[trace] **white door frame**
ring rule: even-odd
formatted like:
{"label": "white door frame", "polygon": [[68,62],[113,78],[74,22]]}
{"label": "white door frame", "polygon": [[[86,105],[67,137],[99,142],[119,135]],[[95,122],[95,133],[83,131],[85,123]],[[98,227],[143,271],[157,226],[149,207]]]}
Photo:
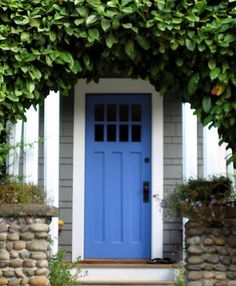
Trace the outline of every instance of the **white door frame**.
{"label": "white door frame", "polygon": [[162,257],[163,253],[163,213],[160,205],[160,201],[163,197],[163,99],[159,95],[153,86],[146,81],[142,80],[122,79],[102,79],[97,83],[91,82],[86,84],[86,80],[78,80],[74,90],[74,125],[73,148],[73,200],[72,205],[73,209],[72,218],[72,259],[79,257],[84,258],[84,218],[85,166],[85,105],[87,93],[148,93],[152,94],[152,117],[151,156],[151,187],[152,191],[151,214],[151,254],[152,258],[157,257]]}

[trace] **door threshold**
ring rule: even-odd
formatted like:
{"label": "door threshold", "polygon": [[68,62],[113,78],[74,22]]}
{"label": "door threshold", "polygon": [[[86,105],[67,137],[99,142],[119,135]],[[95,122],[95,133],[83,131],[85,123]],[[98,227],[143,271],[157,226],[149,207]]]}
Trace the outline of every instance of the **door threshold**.
{"label": "door threshold", "polygon": [[170,264],[152,264],[146,263],[150,260],[148,259],[83,259],[79,261],[78,266],[84,268],[176,268],[178,267],[178,263]]}

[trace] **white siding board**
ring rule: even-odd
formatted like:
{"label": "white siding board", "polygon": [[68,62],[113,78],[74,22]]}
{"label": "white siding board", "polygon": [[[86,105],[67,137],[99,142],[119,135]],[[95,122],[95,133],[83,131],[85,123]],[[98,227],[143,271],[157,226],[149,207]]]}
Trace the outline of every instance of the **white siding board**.
{"label": "white siding board", "polygon": [[24,178],[27,183],[31,183],[38,184],[38,150],[39,128],[39,113],[38,109],[35,110],[32,106],[26,113],[27,122],[24,123],[24,144],[25,142],[24,151],[24,165],[23,172]]}

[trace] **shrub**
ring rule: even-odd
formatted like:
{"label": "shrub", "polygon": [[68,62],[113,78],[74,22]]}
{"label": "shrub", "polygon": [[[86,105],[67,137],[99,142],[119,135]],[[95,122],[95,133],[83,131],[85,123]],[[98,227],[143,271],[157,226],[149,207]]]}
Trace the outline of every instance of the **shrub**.
{"label": "shrub", "polygon": [[214,216],[216,210],[219,212],[223,213],[227,207],[235,204],[235,195],[233,192],[232,182],[229,178],[222,176],[214,176],[207,179],[191,179],[184,183],[177,185],[173,192],[164,199],[162,203],[169,213],[169,214],[180,215],[192,214],[198,217],[204,217],[207,211]]}
{"label": "shrub", "polygon": [[38,186],[31,184],[24,183],[16,179],[13,179],[9,177],[5,177],[7,178],[1,180],[0,183],[0,204],[41,204],[45,203],[46,197],[46,196],[43,190]]}
{"label": "shrub", "polygon": [[73,262],[65,262],[65,252],[63,251],[59,251],[59,252],[52,256],[50,261],[49,272],[49,276],[50,284],[53,286],[73,286],[78,284],[77,278],[79,277],[81,273],[80,269],[76,268],[76,271],[73,275],[70,271],[72,267],[76,267],[77,261]]}

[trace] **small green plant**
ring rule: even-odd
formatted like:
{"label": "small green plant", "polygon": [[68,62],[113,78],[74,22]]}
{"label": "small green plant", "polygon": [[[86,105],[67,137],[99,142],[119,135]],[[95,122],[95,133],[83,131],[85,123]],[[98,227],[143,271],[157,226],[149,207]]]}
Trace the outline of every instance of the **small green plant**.
{"label": "small green plant", "polygon": [[193,215],[197,217],[205,217],[207,210],[213,217],[216,211],[222,215],[223,215],[226,208],[235,205],[235,195],[233,191],[232,183],[230,179],[226,177],[222,176],[214,176],[207,179],[198,178],[200,179],[191,179],[184,183],[177,185],[173,192],[164,199],[162,203],[164,208],[166,208],[168,213],[172,215],[184,215],[189,214]]}
{"label": "small green plant", "polygon": [[[78,285],[78,277],[81,276],[81,271],[77,266],[77,260],[74,262],[65,262],[65,252],[61,250],[60,251],[51,257],[49,269],[49,276],[50,284],[53,286],[71,286]],[[76,269],[75,273],[72,274],[71,271],[72,267]]]}
{"label": "small green plant", "polygon": [[185,270],[183,263],[180,264],[178,269],[176,269],[175,285],[176,286],[186,286]]}
{"label": "small green plant", "polygon": [[46,197],[45,193],[40,187],[33,184],[28,184],[14,178],[9,177],[5,177],[0,180],[0,204],[44,204],[46,199]]}

